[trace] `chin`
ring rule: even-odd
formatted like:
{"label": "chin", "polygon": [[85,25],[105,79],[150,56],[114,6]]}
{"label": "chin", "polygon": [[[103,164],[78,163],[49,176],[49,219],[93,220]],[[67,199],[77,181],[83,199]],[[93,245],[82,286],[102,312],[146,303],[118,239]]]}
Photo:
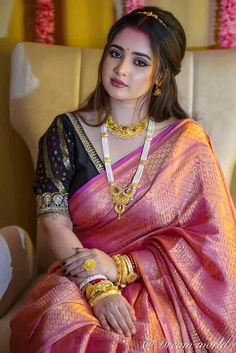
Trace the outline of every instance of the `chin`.
{"label": "chin", "polygon": [[110,97],[110,98],[120,100],[125,100],[130,98],[128,97],[127,93],[119,91],[115,88],[113,87],[108,89],[106,88],[105,87],[106,91]]}

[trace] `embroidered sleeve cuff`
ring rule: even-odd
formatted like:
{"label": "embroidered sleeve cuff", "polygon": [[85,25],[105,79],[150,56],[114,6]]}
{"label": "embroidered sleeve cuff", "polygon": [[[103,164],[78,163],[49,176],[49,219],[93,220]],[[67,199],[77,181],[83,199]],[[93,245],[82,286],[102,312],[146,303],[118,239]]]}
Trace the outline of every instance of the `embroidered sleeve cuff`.
{"label": "embroidered sleeve cuff", "polygon": [[56,192],[52,193],[47,192],[45,193],[36,197],[37,211],[37,216],[39,216],[50,213],[67,214],[69,213],[68,208],[68,193],[66,193]]}

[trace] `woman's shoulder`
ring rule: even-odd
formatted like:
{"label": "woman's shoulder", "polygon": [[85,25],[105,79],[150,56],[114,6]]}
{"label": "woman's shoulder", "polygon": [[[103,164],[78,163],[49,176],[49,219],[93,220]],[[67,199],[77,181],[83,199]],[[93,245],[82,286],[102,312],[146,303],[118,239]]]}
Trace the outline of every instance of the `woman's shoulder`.
{"label": "woman's shoulder", "polygon": [[59,114],[54,117],[51,122],[48,126],[44,131],[40,137],[39,142],[40,144],[44,141],[49,141],[52,139],[59,139],[64,137],[72,138],[73,141],[73,134],[75,133],[75,129],[74,128],[71,120],[70,117],[72,117],[72,113],[68,112],[64,112],[64,113]]}
{"label": "woman's shoulder", "polygon": [[55,117],[54,122],[63,124],[66,127],[72,127],[76,130],[79,128],[86,126],[91,128],[96,127],[97,117],[97,113],[94,112],[70,111],[69,112],[65,112]]}
{"label": "woman's shoulder", "polygon": [[195,120],[195,119],[190,117],[190,118],[185,119],[181,122],[183,122],[180,136],[183,138],[190,140],[192,143],[197,142],[207,144],[209,144],[209,137],[203,126],[200,122]]}
{"label": "woman's shoulder", "polygon": [[[62,113],[57,115],[54,119],[52,123],[52,125],[62,125],[64,127],[71,127],[72,123],[71,119],[76,117],[77,116],[73,113],[75,112],[64,112]],[[78,117],[77,118],[78,120]]]}
{"label": "woman's shoulder", "polygon": [[45,133],[48,133],[52,131],[52,130],[56,130],[59,132],[69,131],[74,130],[76,124],[80,125],[81,119],[79,115],[72,111],[67,111],[69,112],[64,112],[55,116],[51,123],[48,127]]}

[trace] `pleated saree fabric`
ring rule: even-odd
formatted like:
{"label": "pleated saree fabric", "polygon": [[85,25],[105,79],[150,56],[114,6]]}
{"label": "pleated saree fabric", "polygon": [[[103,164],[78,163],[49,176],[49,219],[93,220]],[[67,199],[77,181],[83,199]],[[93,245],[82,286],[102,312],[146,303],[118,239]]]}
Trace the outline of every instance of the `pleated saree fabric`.
{"label": "pleated saree fabric", "polygon": [[[236,229],[235,210],[210,140],[199,124],[189,119],[185,119],[174,123],[153,138],[148,159],[144,169],[139,188],[133,200],[119,220],[114,211],[114,206],[109,195],[105,170],[98,173],[71,194],[68,201],[69,209],[74,226],[74,231],[86,248],[97,248],[109,254],[132,254],[136,261],[141,275],[141,279],[127,286],[122,293],[133,307],[137,318],[136,327],[137,333],[128,339],[111,331],[103,330],[80,290],[68,279],[64,277],[57,262],[50,268],[47,274],[30,292],[26,305],[11,323],[12,331],[12,353],[119,353],[163,352],[236,352],[235,332],[236,324]],[[112,166],[115,180],[118,185],[125,186],[131,181],[139,162],[141,147]]]}

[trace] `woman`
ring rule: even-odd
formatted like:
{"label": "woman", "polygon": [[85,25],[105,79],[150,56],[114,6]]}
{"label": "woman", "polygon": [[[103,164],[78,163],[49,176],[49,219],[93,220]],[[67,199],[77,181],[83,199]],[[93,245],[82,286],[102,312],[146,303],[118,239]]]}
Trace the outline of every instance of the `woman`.
{"label": "woman", "polygon": [[235,352],[234,329],[236,325],[235,304],[235,215],[233,205],[208,136],[198,124],[190,119],[178,103],[175,77],[180,71],[186,43],[183,28],[172,14],[155,7],[143,7],[122,18],[112,26],[99,68],[97,87],[85,105],[76,112],[59,115],[41,139],[35,187],[40,225],[47,234],[49,243],[58,261],[31,292],[26,306],[12,321],[12,352],[68,353],[133,352]]}

